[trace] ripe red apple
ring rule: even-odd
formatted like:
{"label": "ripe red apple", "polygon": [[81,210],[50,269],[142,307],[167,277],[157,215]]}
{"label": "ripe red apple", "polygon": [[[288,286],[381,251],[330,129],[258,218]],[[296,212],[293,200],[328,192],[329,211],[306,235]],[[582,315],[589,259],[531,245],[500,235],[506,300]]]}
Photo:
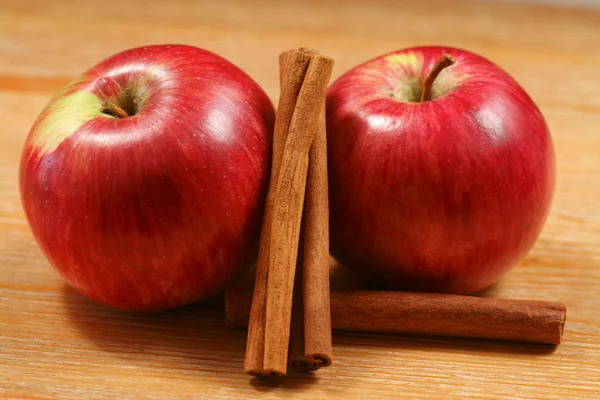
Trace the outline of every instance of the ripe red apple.
{"label": "ripe red apple", "polygon": [[[332,84],[327,94],[327,114],[332,254],[343,264],[359,272],[361,276],[387,288],[458,293],[471,293],[492,284],[524,257],[536,240],[546,220],[554,190],[555,172],[553,144],[547,125],[537,106],[516,81],[496,65],[482,57],[464,50],[440,47],[420,47],[398,51],[373,59],[349,71]],[[425,87],[430,93],[420,99]]]}
{"label": "ripe red apple", "polygon": [[23,206],[35,238],[55,269],[78,291],[99,303],[123,310],[161,310],[203,300],[219,291],[256,258],[263,208],[268,184],[274,109],[266,94],[249,76],[225,59],[199,48],[177,45],[158,45],[124,51],[103,61],[73,81],[49,102],[30,131],[21,157],[20,184]]}

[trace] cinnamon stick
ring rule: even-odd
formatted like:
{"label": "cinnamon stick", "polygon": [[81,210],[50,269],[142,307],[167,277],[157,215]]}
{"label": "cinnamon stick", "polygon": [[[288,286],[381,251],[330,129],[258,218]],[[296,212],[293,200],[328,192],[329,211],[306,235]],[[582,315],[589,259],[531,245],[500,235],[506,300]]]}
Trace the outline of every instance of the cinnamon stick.
{"label": "cinnamon stick", "polygon": [[264,368],[266,374],[286,375],[293,287],[308,166],[308,154],[314,138],[319,115],[333,66],[333,60],[320,55],[316,55],[311,58],[290,124],[275,184],[275,193],[271,227],[265,331]]}
{"label": "cinnamon stick", "polygon": [[299,51],[285,53],[285,61],[281,63],[282,76],[285,75],[286,79],[281,79],[280,97],[277,112],[274,130],[272,151],[271,184],[268,192],[262,226],[259,255],[256,268],[256,276],[251,309],[244,369],[246,373],[253,375],[264,374],[264,351],[266,308],[271,229],[275,191],[274,181],[276,183],[284,146],[297,99],[301,89],[310,60],[310,56]]}
{"label": "cinnamon stick", "polygon": [[292,369],[301,372],[305,372],[313,370],[307,359],[305,349],[305,329],[303,297],[302,295],[303,291],[302,279],[303,271],[303,246],[301,242],[299,247],[298,256],[293,293],[292,312],[288,356],[289,364]]}
{"label": "cinnamon stick", "polygon": [[[334,330],[349,331],[390,333],[477,338],[551,344],[555,345],[561,342],[566,316],[566,308],[564,304],[539,301],[495,299],[456,295],[378,291],[344,291],[331,293],[331,322]],[[226,303],[226,319],[228,327],[246,327],[249,315],[248,302],[252,292],[247,288],[238,288],[229,292]]]}
{"label": "cinnamon stick", "polygon": [[[327,145],[325,115],[325,103],[323,103],[319,117],[317,132],[310,149],[303,217],[303,224],[294,289],[290,338],[289,358],[291,367],[298,371],[313,371],[332,365],[332,350],[329,293],[329,231],[327,165]],[[311,48],[303,47],[299,50],[312,56],[319,53]],[[284,71],[283,66],[284,57],[280,57],[280,71]],[[281,73],[280,79],[285,75]]]}
{"label": "cinnamon stick", "polygon": [[323,105],[319,120],[319,126],[309,154],[309,163],[303,219],[302,242],[299,250],[293,300],[289,357],[291,367],[297,371],[313,371],[332,365],[332,340],[331,336],[329,268],[329,243],[327,169],[327,149],[325,125],[325,105]]}
{"label": "cinnamon stick", "polygon": [[[303,305],[302,296],[302,275],[303,251],[302,240],[299,245],[293,291],[292,310],[288,356],[289,363],[293,369],[304,372],[310,370],[305,358]],[[280,53],[279,59],[280,75],[280,85],[283,85],[287,75],[286,66],[289,52]],[[300,236],[304,237],[304,227],[302,227]],[[310,56],[310,53],[299,49],[302,52]],[[309,158],[309,172],[311,167]],[[304,226],[304,220],[302,224]]]}
{"label": "cinnamon stick", "polygon": [[[304,221],[305,225],[302,279],[302,300],[304,316],[304,330],[305,362],[301,365],[312,371],[332,365],[332,340],[331,336],[329,266],[329,223],[327,159],[326,113],[325,102],[323,102],[319,117],[317,131],[310,150],[307,183],[307,190],[304,211]],[[316,50],[305,48],[300,49],[312,55],[317,54]]]}
{"label": "cinnamon stick", "polygon": [[[282,151],[274,150],[273,160],[280,160],[274,164],[263,225],[257,270],[255,294],[252,301],[252,316],[250,324],[245,365],[248,374],[286,375],[294,280],[307,175],[309,152],[315,135],[319,115],[333,66],[333,60],[320,55],[309,56],[303,52],[291,51],[286,57],[285,78],[283,79],[281,98],[276,119],[276,128],[284,129],[285,133],[274,134],[274,140],[282,140],[277,144]],[[303,75],[297,59],[309,57],[308,67],[305,72],[299,92],[295,98],[290,87]]]}

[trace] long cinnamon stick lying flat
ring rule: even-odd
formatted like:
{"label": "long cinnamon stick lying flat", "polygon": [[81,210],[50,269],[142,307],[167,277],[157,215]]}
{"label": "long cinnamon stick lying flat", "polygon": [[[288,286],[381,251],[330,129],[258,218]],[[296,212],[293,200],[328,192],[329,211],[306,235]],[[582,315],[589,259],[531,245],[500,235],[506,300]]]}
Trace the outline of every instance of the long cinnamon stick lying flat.
{"label": "long cinnamon stick lying flat", "polygon": [[[552,344],[559,344],[561,340],[566,316],[565,304],[537,301],[494,299],[455,295],[377,291],[331,292],[331,322],[333,330],[410,334],[477,338]],[[226,324],[230,327],[244,327],[248,324],[249,312],[248,304],[251,294],[251,289],[238,287],[228,292],[226,300]]]}
{"label": "long cinnamon stick lying flat", "polygon": [[[290,51],[286,58],[280,102],[275,125],[274,145],[273,168],[263,226],[257,271],[255,293],[253,297],[245,366],[246,373],[256,375],[286,375],[287,365],[294,280],[310,149],[317,130],[317,124],[333,65],[332,59],[319,55],[311,55],[298,51]],[[298,81],[302,81],[299,91],[294,94]],[[308,67],[304,67],[306,58],[309,58]]]}

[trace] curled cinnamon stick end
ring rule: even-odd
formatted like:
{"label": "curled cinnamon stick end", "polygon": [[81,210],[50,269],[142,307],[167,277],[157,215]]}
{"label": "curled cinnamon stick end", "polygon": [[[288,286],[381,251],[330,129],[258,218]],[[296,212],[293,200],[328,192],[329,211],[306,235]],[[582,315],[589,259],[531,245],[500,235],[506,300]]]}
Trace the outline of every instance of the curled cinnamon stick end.
{"label": "curled cinnamon stick end", "polygon": [[291,368],[299,372],[313,372],[318,370],[321,368],[326,367],[331,365],[331,354],[312,354],[309,356],[302,356],[291,360]]}
{"label": "curled cinnamon stick end", "polygon": [[[494,299],[455,295],[380,291],[347,291],[331,293],[331,323],[334,330],[348,331],[390,333],[475,338],[558,345],[561,341],[566,319],[566,306],[560,303],[523,300]],[[246,327],[249,311],[246,305],[251,295],[249,288],[237,288],[229,292],[226,304],[227,326],[232,327]]]}

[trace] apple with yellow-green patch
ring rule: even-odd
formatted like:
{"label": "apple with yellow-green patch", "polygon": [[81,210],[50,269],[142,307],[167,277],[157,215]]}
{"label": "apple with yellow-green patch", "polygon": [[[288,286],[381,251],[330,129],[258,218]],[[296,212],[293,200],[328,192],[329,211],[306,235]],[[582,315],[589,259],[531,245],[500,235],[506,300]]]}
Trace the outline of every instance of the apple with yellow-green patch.
{"label": "apple with yellow-green patch", "polygon": [[269,176],[274,109],[266,94],[248,75],[228,61],[208,51],[184,45],[157,45],[131,49],[107,58],[74,80],[52,99],[36,120],[26,140],[20,165],[20,187],[23,206],[33,234],[49,261],[71,286],[94,301],[123,310],[150,311],[161,310],[203,300],[222,290],[228,282],[250,265],[257,256],[260,229]]}
{"label": "apple with yellow-green patch", "polygon": [[331,252],[343,264],[381,287],[408,290],[469,293],[485,288],[499,279],[526,255],[540,234],[550,209],[555,183],[555,161],[552,141],[548,126],[536,104],[515,79],[493,62],[469,51],[446,47],[416,47],[389,53],[368,61],[347,72],[330,86],[327,96],[327,123],[329,167]]}

